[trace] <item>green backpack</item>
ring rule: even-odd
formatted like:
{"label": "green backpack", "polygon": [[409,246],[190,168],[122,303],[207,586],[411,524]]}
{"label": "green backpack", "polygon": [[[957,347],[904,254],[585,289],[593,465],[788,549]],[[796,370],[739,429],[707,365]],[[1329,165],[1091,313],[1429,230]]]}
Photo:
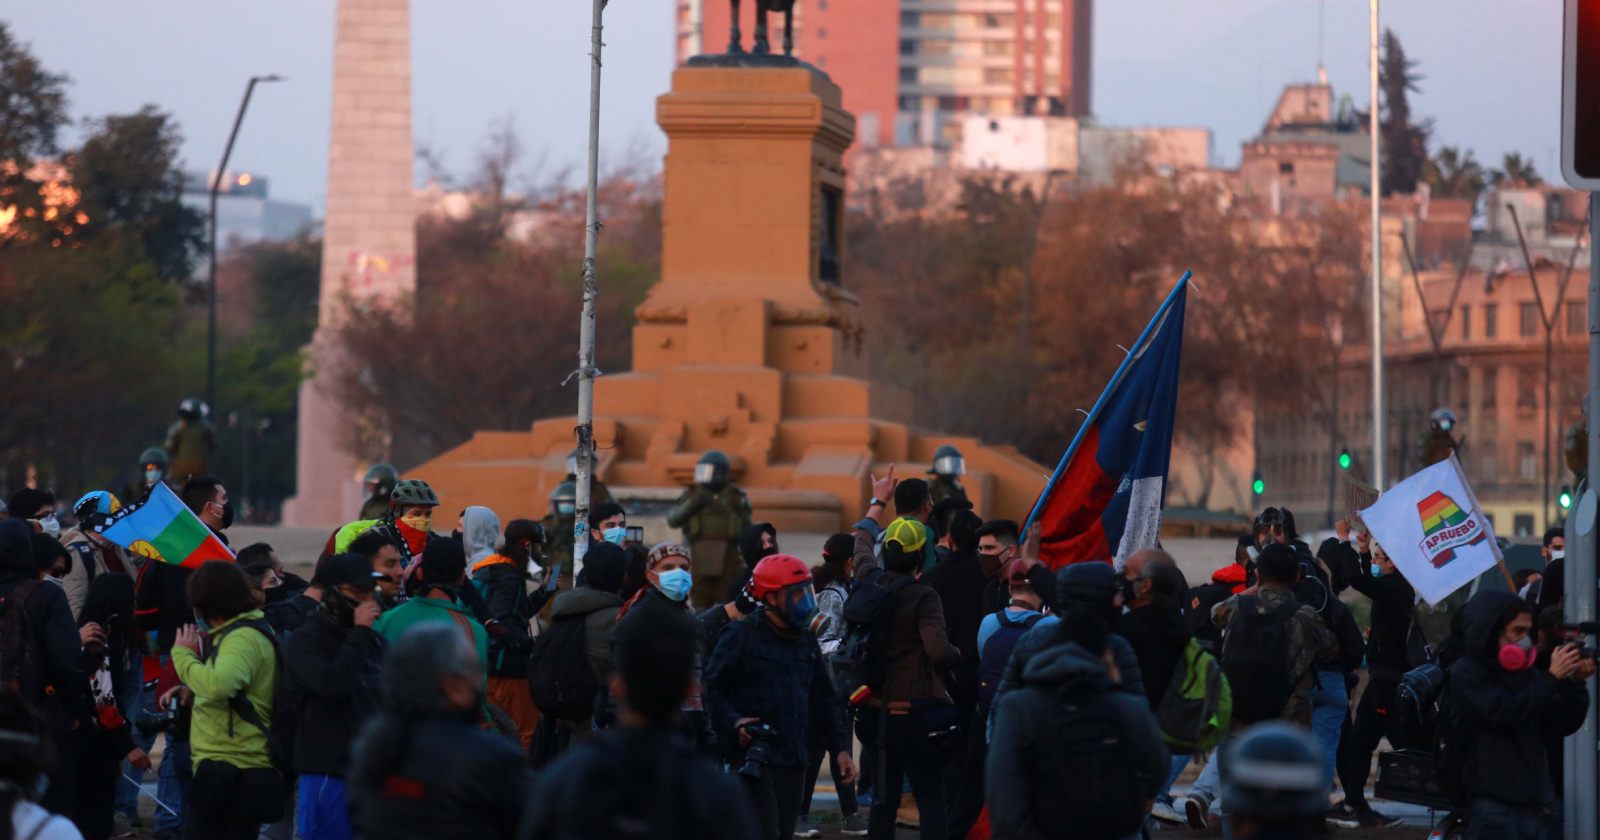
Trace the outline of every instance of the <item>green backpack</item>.
{"label": "green backpack", "polygon": [[1156,713],[1163,740],[1176,751],[1203,753],[1215,747],[1228,730],[1232,714],[1231,690],[1218,660],[1192,637],[1187,643]]}

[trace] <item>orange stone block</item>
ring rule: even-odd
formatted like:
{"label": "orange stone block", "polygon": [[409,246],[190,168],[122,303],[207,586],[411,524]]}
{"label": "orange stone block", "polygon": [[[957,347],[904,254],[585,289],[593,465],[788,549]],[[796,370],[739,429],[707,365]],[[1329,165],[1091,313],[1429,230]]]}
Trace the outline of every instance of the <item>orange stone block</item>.
{"label": "orange stone block", "polygon": [[[748,491],[756,517],[785,530],[827,533],[846,527],[860,516],[871,493],[866,472],[896,463],[901,477],[922,475],[939,444],[954,443],[967,458],[967,491],[982,514],[1022,519],[1044,485],[1046,469],[1012,450],[914,428],[911,399],[901,388],[864,381],[863,332],[873,326],[847,288],[849,255],[839,254],[845,183],[842,155],[854,136],[854,118],[840,106],[840,91],[823,73],[804,67],[683,67],[674,72],[672,91],[658,98],[657,119],[669,139],[664,175],[662,278],[635,312],[632,371],[596,380],[595,435],[600,454],[599,474],[618,498],[661,498],[692,481],[693,466],[705,449],[727,452],[735,481]],[[407,474],[430,482],[449,504],[485,504],[507,516],[543,515],[549,492],[564,478],[575,418],[541,419],[526,433],[484,432]],[[598,270],[604,295],[605,265]]]}

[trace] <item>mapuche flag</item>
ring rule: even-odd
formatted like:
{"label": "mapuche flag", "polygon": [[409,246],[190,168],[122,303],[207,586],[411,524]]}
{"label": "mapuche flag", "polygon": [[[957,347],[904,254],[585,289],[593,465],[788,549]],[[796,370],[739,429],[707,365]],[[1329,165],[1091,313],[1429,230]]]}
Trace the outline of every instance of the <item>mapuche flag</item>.
{"label": "mapuche flag", "polygon": [[1154,546],[1159,532],[1174,424],[1186,296],[1190,273],[1186,271],[1122,362],[1085,420],[1027,519],[1041,523],[1041,559],[1049,568],[1089,561],[1113,562],[1119,567],[1132,552]]}
{"label": "mapuche flag", "polygon": [[123,547],[146,556],[153,554],[164,562],[192,570],[211,560],[235,560],[235,555],[192,511],[188,509],[164,482],[156,482],[145,501],[127,506],[113,514],[99,530],[102,536]]}

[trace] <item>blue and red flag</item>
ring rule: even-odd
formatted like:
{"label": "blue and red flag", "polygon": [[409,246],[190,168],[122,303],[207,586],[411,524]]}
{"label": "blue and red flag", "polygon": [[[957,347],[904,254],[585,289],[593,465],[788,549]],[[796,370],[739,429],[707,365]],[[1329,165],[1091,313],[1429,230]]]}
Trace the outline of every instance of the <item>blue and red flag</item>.
{"label": "blue and red flag", "polygon": [[194,569],[211,560],[235,560],[235,555],[177,496],[164,482],[157,482],[152,487],[147,499],[118,510],[99,529],[99,533],[107,539],[138,554],[173,565]]}
{"label": "blue and red flag", "polygon": [[1139,337],[1092,408],[1027,519],[1041,524],[1041,561],[1053,569],[1072,563],[1097,561],[1121,564],[1131,553],[1157,544],[1174,428],[1186,295],[1191,273],[1185,272]]}

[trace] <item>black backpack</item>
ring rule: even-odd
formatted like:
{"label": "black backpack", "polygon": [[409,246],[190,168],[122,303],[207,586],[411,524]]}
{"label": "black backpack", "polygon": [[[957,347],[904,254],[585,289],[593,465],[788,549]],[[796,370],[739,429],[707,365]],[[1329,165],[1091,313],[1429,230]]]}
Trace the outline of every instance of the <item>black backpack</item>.
{"label": "black backpack", "polygon": [[1033,804],[1039,826],[1071,827],[1070,836],[1079,840],[1113,840],[1138,833],[1145,819],[1144,794],[1149,782],[1138,769],[1126,736],[1125,717],[1107,692],[1098,688],[1079,686],[1062,693],[1032,745],[1032,765],[1035,781]]}
{"label": "black backpack", "polygon": [[1293,599],[1273,610],[1264,609],[1256,596],[1241,595],[1224,634],[1220,663],[1232,690],[1234,721],[1249,723],[1272,719],[1280,715],[1292,692],[1286,665],[1291,622],[1300,605]]}
{"label": "black backpack", "polygon": [[[250,628],[266,638],[272,647],[277,677],[274,688],[272,717],[270,722],[264,721],[256,711],[248,696],[248,684],[227,700],[231,714],[263,732],[267,737],[271,763],[286,778],[293,776],[293,746],[295,730],[296,712],[289,673],[286,667],[280,642],[272,628],[264,619],[242,619],[232,623],[211,639],[206,648],[205,660],[210,661],[217,655],[223,637],[240,628]],[[228,735],[233,736],[233,725],[230,717]]]}
{"label": "black backpack", "polygon": [[836,693],[842,702],[851,703],[863,699],[856,694],[864,688],[873,693],[881,690],[887,675],[887,659],[884,642],[895,596],[916,582],[912,577],[904,576],[886,585],[881,583],[882,570],[872,569],[859,580],[855,589],[846,600],[842,612],[846,625],[844,637],[835,652],[828,657]]}
{"label": "black backpack", "polygon": [[978,706],[986,715],[991,708],[995,694],[1003,678],[1006,666],[1016,645],[1023,635],[1045,616],[1035,613],[1019,621],[1011,619],[1003,608],[997,614],[1000,627],[986,641],[981,651],[978,675]]}
{"label": "black backpack", "polygon": [[42,582],[36,579],[26,579],[19,582],[0,598],[0,688],[16,692],[31,705],[36,705],[44,694],[43,659],[44,651],[26,612],[26,601]]}
{"label": "black backpack", "polygon": [[557,616],[548,628],[535,639],[529,660],[528,677],[532,698],[543,714],[557,720],[580,721],[591,717],[600,687],[589,664],[586,646],[585,615]]}

